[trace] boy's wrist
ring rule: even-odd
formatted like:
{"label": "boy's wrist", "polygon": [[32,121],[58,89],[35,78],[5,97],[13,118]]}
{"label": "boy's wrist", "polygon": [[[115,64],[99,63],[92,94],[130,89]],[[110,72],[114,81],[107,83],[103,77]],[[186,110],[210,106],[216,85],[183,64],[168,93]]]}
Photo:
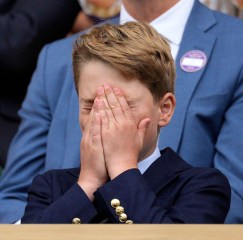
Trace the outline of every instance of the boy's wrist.
{"label": "boy's wrist", "polygon": [[91,201],[95,200],[94,199],[94,195],[93,194],[97,189],[98,188],[102,185],[101,183],[97,181],[97,182],[92,181],[91,183],[91,181],[87,181],[85,180],[79,179],[77,183],[82,189],[86,194]]}
{"label": "boy's wrist", "polygon": [[137,164],[128,163],[126,164],[117,165],[110,167],[112,168],[108,169],[109,175],[111,180],[112,180],[118,176],[119,175],[128,170],[133,169],[137,169],[137,167],[138,169]]}

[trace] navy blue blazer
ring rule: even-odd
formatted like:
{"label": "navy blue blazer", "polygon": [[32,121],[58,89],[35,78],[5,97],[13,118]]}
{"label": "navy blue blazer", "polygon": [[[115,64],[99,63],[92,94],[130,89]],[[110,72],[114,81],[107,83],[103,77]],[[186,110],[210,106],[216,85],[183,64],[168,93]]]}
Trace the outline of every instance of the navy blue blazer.
{"label": "navy blue blazer", "polygon": [[[159,149],[169,146],[191,165],[201,167],[213,167],[218,169],[228,178],[232,190],[231,207],[226,221],[232,223],[243,223],[243,143],[242,139],[243,133],[243,45],[243,21],[208,9],[196,0],[185,29],[176,61],[177,77],[175,86],[177,103],[174,115],[170,124],[161,130],[159,138]],[[71,59],[72,47],[75,36],[47,45],[40,55],[37,68],[34,74],[20,113],[22,120],[18,133],[12,142],[6,167],[2,174],[0,184],[0,222],[13,222],[17,220],[23,215],[27,197],[27,191],[35,174],[52,169],[71,168],[78,167],[80,162],[80,143],[81,135],[78,118],[78,97],[74,86]],[[195,72],[185,72],[180,66],[180,61],[183,55],[192,50],[199,50],[205,53],[207,60],[206,65],[201,69]],[[119,18],[115,18],[112,23],[119,23]]]}
{"label": "navy blue blazer", "polygon": [[127,170],[111,181],[108,182],[94,192],[95,200],[93,204],[77,183],[80,170],[79,168],[60,170],[52,170],[35,177],[32,185],[29,190],[28,203],[21,223],[72,223],[73,218],[79,218],[82,223],[95,223],[99,222],[120,223],[119,218],[111,204],[111,199],[118,199],[124,208],[129,220],[131,220],[135,223],[223,223],[229,209],[230,203],[230,188],[227,178],[217,170],[208,168],[197,168],[193,167],[184,161],[174,152],[169,147],[161,152],[161,157],[156,160],[147,170],[143,175],[136,169]]}

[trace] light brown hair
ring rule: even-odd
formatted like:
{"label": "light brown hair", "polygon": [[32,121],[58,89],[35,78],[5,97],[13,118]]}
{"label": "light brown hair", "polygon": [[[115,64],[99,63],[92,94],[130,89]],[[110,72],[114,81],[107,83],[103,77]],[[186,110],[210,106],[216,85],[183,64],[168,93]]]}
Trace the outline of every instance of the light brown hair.
{"label": "light brown hair", "polygon": [[92,61],[99,61],[106,64],[121,73],[126,79],[137,79],[149,89],[155,101],[158,101],[162,96],[168,92],[174,93],[175,68],[173,59],[171,55],[170,48],[166,41],[153,27],[146,23],[136,22],[129,22],[122,25],[114,25],[106,24],[98,27],[94,27],[87,33],[79,36],[76,40],[73,50],[73,67],[75,83],[77,89],[78,84],[82,67],[86,63]]}

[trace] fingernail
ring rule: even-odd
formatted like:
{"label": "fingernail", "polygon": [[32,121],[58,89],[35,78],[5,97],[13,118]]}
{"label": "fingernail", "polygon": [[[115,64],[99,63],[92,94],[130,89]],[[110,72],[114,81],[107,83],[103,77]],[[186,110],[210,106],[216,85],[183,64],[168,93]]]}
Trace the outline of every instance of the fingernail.
{"label": "fingernail", "polygon": [[103,87],[99,87],[97,90],[97,93],[100,94],[104,94],[104,88]]}
{"label": "fingernail", "polygon": [[105,90],[110,89],[110,85],[106,83],[102,86],[104,86]]}
{"label": "fingernail", "polygon": [[114,87],[113,89],[114,93],[118,95],[120,93],[119,88]]}

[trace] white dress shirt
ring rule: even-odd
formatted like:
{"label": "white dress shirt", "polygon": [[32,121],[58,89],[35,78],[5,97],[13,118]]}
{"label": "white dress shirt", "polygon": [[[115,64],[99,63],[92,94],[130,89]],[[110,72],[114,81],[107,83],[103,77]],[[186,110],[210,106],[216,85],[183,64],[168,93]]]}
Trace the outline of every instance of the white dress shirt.
{"label": "white dress shirt", "polygon": [[160,151],[158,147],[158,145],[157,145],[154,151],[150,156],[143,160],[139,162],[138,163],[138,168],[142,175],[145,171],[146,171],[153,162],[161,156]]}
{"label": "white dress shirt", "polygon": [[[166,38],[171,48],[171,52],[174,60],[176,60],[176,59],[180,45],[183,35],[185,27],[193,6],[194,2],[194,0],[181,0],[171,8],[161,15],[155,19],[150,23],[160,34]],[[123,4],[121,5],[120,20],[120,24],[124,24],[125,22],[136,21],[126,10]]]}

